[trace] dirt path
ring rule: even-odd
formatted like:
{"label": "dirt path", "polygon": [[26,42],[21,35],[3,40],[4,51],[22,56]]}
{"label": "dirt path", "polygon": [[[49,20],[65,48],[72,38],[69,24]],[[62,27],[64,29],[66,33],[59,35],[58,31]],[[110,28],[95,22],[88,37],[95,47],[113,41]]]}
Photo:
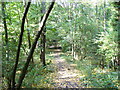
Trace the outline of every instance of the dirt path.
{"label": "dirt path", "polygon": [[60,58],[60,54],[62,53],[58,52],[60,53],[56,53],[51,56],[54,56],[55,57],[55,61],[54,64],[55,64],[57,69],[56,72],[56,78],[55,76],[54,80],[56,84],[55,83],[55,88],[80,88],[79,83],[79,71],[77,70],[71,65],[66,62],[65,59],[64,60],[61,56]]}

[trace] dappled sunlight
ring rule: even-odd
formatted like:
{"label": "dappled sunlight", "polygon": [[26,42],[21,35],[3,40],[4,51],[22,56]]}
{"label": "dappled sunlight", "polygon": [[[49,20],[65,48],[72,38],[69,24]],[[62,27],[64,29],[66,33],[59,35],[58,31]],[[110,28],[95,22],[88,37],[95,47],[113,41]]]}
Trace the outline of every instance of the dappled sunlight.
{"label": "dappled sunlight", "polygon": [[104,69],[96,68],[92,71],[98,73],[105,73],[110,72],[110,69]]}
{"label": "dappled sunlight", "polygon": [[[67,63],[65,59],[60,56],[64,53],[55,53],[51,55],[55,57],[54,64],[55,64],[57,69],[56,72],[56,76],[53,80],[56,84],[55,83],[55,87],[59,87],[64,88],[68,87],[69,88],[76,88],[80,87],[79,84],[79,80],[80,76],[79,71],[74,68],[76,65],[75,64],[71,64],[71,65]],[[82,75],[81,77],[83,77]]]}
{"label": "dappled sunlight", "polygon": [[67,73],[61,72],[57,72],[60,74],[65,76],[61,76],[60,78],[72,78],[77,76],[79,74],[76,74],[72,73],[74,74],[70,73],[70,74],[66,72]]}
{"label": "dappled sunlight", "polygon": [[[11,2],[9,3],[5,2],[1,2],[0,9],[1,7],[1,22],[0,24],[2,31],[0,30],[2,38],[2,54],[1,58],[2,62],[2,74],[1,78],[2,79],[3,87],[2,85],[3,90],[10,89],[29,88],[33,88],[37,89],[38,88],[44,89],[50,88],[55,89],[57,88],[61,90],[63,88],[71,89],[76,88],[108,88],[116,90],[118,88],[120,88],[119,71],[118,73],[119,66],[119,62],[120,54],[119,56],[118,34],[120,23],[120,0],[53,0],[49,3],[44,0],[33,0],[28,0],[20,0],[24,2]],[[33,3],[33,1],[37,2],[38,3]],[[37,1],[42,1],[38,2]]]}

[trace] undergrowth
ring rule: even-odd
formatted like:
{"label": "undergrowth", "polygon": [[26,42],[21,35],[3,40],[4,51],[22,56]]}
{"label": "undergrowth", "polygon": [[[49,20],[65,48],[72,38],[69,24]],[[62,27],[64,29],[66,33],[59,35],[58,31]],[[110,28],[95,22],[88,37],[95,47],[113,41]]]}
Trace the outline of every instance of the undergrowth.
{"label": "undergrowth", "polygon": [[63,59],[64,58],[69,64],[75,64],[78,66],[74,67],[80,71],[79,77],[80,75],[79,82],[80,80],[80,85],[81,87],[90,88],[113,88],[114,90],[118,88],[119,86],[120,88],[118,81],[118,72],[116,72],[112,70],[105,68],[106,69],[101,69],[100,67],[95,65],[91,65],[91,60],[76,60],[72,61],[72,59],[70,55],[69,56],[67,55],[61,55]]}
{"label": "undergrowth", "polygon": [[[52,62],[53,62],[53,58],[51,55],[50,57],[48,53],[46,56],[46,65],[47,66],[43,67],[39,59],[40,58],[36,56],[35,58],[34,56],[34,63],[31,62],[27,71],[27,73],[24,80],[22,84],[22,88],[51,88],[53,87],[52,82],[53,84],[54,70],[55,72],[54,67],[54,66]],[[16,74],[16,84],[18,80],[21,73],[21,71],[24,65],[25,61],[21,61],[18,66],[18,68]],[[4,89],[7,88],[7,82],[8,84],[7,78],[3,78],[4,80],[3,85],[1,85],[5,87],[1,87]]]}

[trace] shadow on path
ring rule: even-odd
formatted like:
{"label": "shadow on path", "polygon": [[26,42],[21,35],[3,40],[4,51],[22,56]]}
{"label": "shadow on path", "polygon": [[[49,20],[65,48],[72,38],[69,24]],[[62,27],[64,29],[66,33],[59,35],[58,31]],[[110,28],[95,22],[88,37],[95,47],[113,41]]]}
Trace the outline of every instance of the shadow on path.
{"label": "shadow on path", "polygon": [[56,52],[51,55],[55,57],[54,65],[55,64],[57,69],[56,72],[56,77],[54,79],[55,84],[56,82],[55,87],[56,88],[80,88],[79,83],[79,71],[77,70],[69,64],[66,62],[66,60],[59,56],[63,53],[58,50],[57,52],[55,51]]}

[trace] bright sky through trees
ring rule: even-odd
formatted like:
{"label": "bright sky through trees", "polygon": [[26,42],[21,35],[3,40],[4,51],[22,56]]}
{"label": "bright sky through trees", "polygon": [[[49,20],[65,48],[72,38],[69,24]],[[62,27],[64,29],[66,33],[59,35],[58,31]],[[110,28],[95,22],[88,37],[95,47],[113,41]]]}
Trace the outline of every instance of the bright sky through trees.
{"label": "bright sky through trees", "polygon": [[[82,2],[80,1],[84,2],[88,2],[95,3],[97,2],[108,1],[112,2],[116,1],[116,2],[120,1],[120,0],[56,0],[56,2]],[[24,0],[1,0],[1,2],[14,2],[12,1],[17,2],[23,2]],[[41,2],[43,0],[30,0],[34,3],[37,2]],[[53,1],[51,0],[45,0],[43,1],[49,2]],[[26,0],[27,1],[29,0]]]}

